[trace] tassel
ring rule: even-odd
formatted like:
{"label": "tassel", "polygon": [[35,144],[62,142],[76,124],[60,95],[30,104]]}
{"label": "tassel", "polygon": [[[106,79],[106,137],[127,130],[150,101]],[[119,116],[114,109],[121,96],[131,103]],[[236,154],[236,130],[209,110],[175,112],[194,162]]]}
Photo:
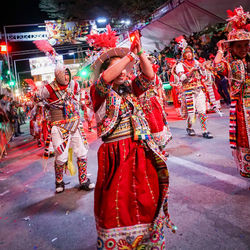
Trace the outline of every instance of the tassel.
{"label": "tassel", "polygon": [[73,164],[73,149],[71,148],[69,148],[68,153],[68,159],[67,168],[71,176],[74,176],[76,173],[76,169]]}

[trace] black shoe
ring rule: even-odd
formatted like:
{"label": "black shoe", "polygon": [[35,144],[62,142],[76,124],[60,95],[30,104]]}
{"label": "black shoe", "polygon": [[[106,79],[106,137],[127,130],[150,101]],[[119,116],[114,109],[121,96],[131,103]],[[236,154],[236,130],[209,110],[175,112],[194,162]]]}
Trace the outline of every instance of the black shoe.
{"label": "black shoe", "polygon": [[42,145],[40,141],[38,143],[38,147],[41,147]]}
{"label": "black shoe", "polygon": [[89,177],[86,182],[81,184],[79,187],[79,190],[82,190],[89,191],[95,188],[95,184],[90,182],[90,181]]}
{"label": "black shoe", "polygon": [[212,139],[213,137],[213,135],[209,132],[205,132],[202,134],[204,138],[208,139]]}
{"label": "black shoe", "polygon": [[188,135],[191,136],[195,136],[196,134],[194,130],[195,129],[187,128],[186,130]]}
{"label": "black shoe", "polygon": [[56,184],[56,193],[62,193],[64,191],[65,187],[65,183],[63,181],[59,183],[57,181]]}

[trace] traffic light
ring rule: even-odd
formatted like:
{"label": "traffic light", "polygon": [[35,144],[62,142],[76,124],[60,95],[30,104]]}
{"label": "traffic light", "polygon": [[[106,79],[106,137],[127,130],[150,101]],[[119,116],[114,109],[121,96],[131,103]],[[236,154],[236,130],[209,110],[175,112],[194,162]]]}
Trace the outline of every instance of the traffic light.
{"label": "traffic light", "polygon": [[[0,53],[3,54],[7,54],[7,45],[2,43],[1,45],[0,43]],[[10,52],[11,48],[12,47],[8,46],[8,52]]]}
{"label": "traffic light", "polygon": [[5,45],[0,45],[1,54],[2,53],[7,53],[7,46]]}
{"label": "traffic light", "polygon": [[13,80],[9,82],[9,86],[12,87],[16,86],[15,85],[15,80],[14,82]]}

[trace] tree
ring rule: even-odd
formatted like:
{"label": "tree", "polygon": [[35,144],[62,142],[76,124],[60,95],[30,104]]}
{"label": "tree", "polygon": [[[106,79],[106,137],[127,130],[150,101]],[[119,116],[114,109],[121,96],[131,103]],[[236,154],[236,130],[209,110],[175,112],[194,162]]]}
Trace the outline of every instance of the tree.
{"label": "tree", "polygon": [[106,16],[106,17],[119,19],[120,18],[130,18],[134,22],[149,17],[152,13],[152,12],[163,4],[169,1],[159,0],[149,0],[145,1],[141,0],[90,0],[92,1],[86,0],[40,0],[39,8],[44,12],[46,12],[49,17],[53,19],[74,20],[82,20],[95,19],[100,16]]}

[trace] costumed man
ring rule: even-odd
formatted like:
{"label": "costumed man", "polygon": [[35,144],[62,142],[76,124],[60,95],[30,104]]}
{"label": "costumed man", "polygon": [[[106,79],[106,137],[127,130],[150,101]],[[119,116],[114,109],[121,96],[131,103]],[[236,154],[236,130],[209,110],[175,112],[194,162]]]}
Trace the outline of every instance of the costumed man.
{"label": "costumed man", "polygon": [[220,102],[220,96],[216,88],[215,82],[215,78],[214,74],[216,74],[212,66],[212,62],[209,60],[206,61],[205,59],[201,58],[200,57],[199,61],[202,65],[204,69],[205,76],[204,81],[204,83],[206,87],[208,97],[207,100],[207,111],[210,112],[212,111],[215,112],[219,113],[221,116],[222,114],[220,110],[221,107]]}
{"label": "costumed man", "polygon": [[[230,117],[230,124],[229,133],[230,145],[233,151],[232,152],[241,176],[249,178],[250,176],[250,151],[249,147],[250,139],[250,67],[249,53],[250,27],[249,21],[250,17],[249,12],[245,12],[241,6],[234,10],[234,12],[229,10],[228,26],[231,30],[228,34],[228,39],[217,42],[218,50],[214,62],[216,70],[227,77],[229,81],[231,98]],[[227,55],[224,57],[225,50],[227,47]]]}
{"label": "costumed man", "polygon": [[182,86],[180,83],[178,75],[176,74],[176,70],[177,60],[173,58],[166,58],[169,70],[169,82],[172,88],[171,93],[172,93],[173,103],[174,106],[176,110],[178,116],[182,116],[181,108],[182,100]]}
{"label": "costumed man", "polygon": [[191,136],[197,135],[192,127],[196,119],[196,111],[198,114],[202,131],[202,136],[207,139],[213,138],[212,134],[208,131],[207,126],[206,103],[206,98],[205,89],[202,80],[204,74],[200,64],[194,57],[194,51],[192,47],[187,45],[183,37],[180,37],[175,41],[180,42],[181,40],[182,52],[182,60],[177,64],[176,68],[176,72],[182,85],[183,93],[184,94],[187,111],[187,126],[186,130],[188,135]]}
{"label": "costumed man", "polygon": [[[116,46],[117,37],[111,27],[107,25],[107,33],[88,35],[88,41],[97,48],[102,49],[98,58],[92,65],[94,83],[91,87],[90,92],[97,123],[97,133],[103,142],[98,151],[98,174],[95,192],[95,214],[98,238],[97,249],[165,249],[164,224],[166,223],[173,230],[177,230],[170,222],[167,203],[169,179],[166,163],[166,159],[153,139],[152,135],[138,98],[144,92],[151,86],[155,84],[155,75],[151,64],[141,48],[139,34],[135,31],[135,36],[130,49]],[[140,70],[133,79],[127,79],[137,57],[140,62]],[[106,41],[105,45],[102,41]]]}
{"label": "costumed man", "polygon": [[43,104],[42,102],[38,102],[34,107],[31,112],[31,120],[33,124],[33,135],[37,142],[38,147],[41,147],[42,145],[42,123],[44,119],[43,116]]}
{"label": "costumed man", "polygon": [[[87,176],[87,159],[88,145],[81,121],[80,120],[79,98],[80,88],[78,83],[71,79],[71,75],[70,70],[60,63],[57,63],[55,69],[55,80],[51,83],[46,85],[41,89],[39,98],[47,101],[47,106],[49,107],[51,118],[51,130],[49,132],[45,146],[44,158],[48,158],[48,149],[51,139],[55,153],[55,169],[56,189],[56,193],[64,192],[65,184],[63,180],[63,174],[68,168],[69,149],[72,149],[77,158],[78,174],[79,183],[80,183],[79,189],[88,191],[94,188],[94,183],[91,183],[89,178]],[[50,55],[55,53],[53,48],[49,44],[47,41],[34,41],[38,48],[43,47],[49,47],[49,51]],[[44,42],[47,42],[44,46]]]}

